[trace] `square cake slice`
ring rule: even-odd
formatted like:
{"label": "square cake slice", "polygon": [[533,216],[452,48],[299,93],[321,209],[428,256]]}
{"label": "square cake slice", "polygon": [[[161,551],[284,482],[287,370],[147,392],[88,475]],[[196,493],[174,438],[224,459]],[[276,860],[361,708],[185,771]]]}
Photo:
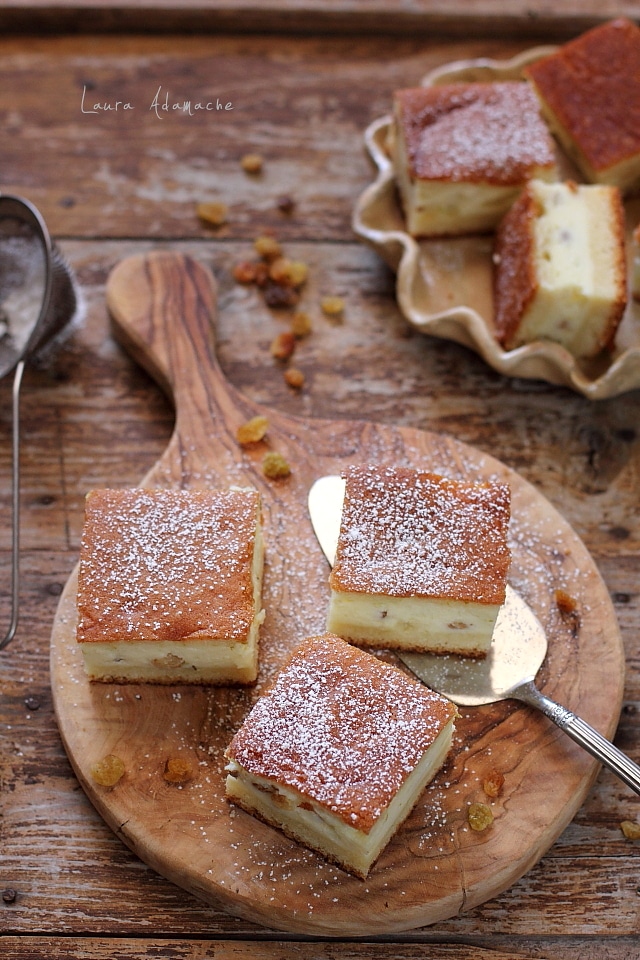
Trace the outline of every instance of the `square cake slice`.
{"label": "square cake slice", "polygon": [[118,682],[189,683],[252,683],[257,677],[259,627],[265,617],[261,607],[263,556],[260,498],[256,491],[242,488],[224,491],[149,489],[95,489],[87,495],[79,562],[77,606],[78,610],[77,640],[82,650],[85,667],[91,680]]}
{"label": "square cake slice", "polygon": [[490,648],[495,622],[505,598],[507,572],[510,560],[507,534],[510,517],[510,490],[507,484],[457,481],[427,472],[390,466],[352,467],[345,474],[346,488],[335,563],[330,578],[331,595],[326,629],[358,645],[482,658]]}
{"label": "square cake slice", "polygon": [[494,321],[497,339],[509,350],[538,339],[554,340],[578,358],[593,357],[612,345],[627,302],[627,271],[624,228],[624,214],[619,189],[604,185],[577,185],[573,182],[550,184],[532,180],[504,218],[497,231],[494,254]]}
{"label": "square cake slice", "polygon": [[328,634],[307,639],[295,650],[268,692],[257,702],[228,748],[226,794],[233,802],[362,879],[418,801],[424,788],[444,763],[451,745],[456,709],[452,703],[397,668]]}
{"label": "square cake slice", "polygon": [[625,192],[640,185],[640,28],[628,19],[619,18],[596,27],[563,45],[555,52],[529,65],[524,72],[538,95],[543,115],[565,150],[575,161],[583,176],[591,182],[615,185]]}
{"label": "square cake slice", "polygon": [[408,232],[415,237],[455,235],[492,230],[525,184],[532,177],[553,180],[558,178],[554,142],[541,116],[537,98],[527,83],[515,81],[490,83],[457,83],[399,90],[395,93],[391,151]]}

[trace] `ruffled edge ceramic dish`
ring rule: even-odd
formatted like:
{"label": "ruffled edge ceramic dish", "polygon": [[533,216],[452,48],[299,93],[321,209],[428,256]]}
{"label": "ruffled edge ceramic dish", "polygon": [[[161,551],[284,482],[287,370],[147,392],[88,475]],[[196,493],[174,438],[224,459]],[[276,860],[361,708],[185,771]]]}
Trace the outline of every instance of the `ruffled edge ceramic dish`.
{"label": "ruffled edge ceramic dish", "polygon": [[[373,122],[365,132],[365,146],[378,170],[376,179],[358,199],[353,216],[353,227],[357,235],[374,249],[396,272],[396,294],[399,307],[411,324],[423,333],[457,342],[474,350],[494,369],[508,376],[546,381],[551,384],[567,386],[593,400],[616,396],[640,387],[640,304],[631,297],[612,352],[592,361],[577,361],[564,347],[549,341],[537,341],[510,351],[503,350],[493,334],[492,275],[492,235],[476,235],[457,238],[416,240],[407,234],[397,195],[393,167],[387,149],[387,139],[392,117],[388,115]],[[509,60],[479,59],[453,62],[436,69],[423,77],[422,85],[451,82],[520,79],[525,65],[558,48],[546,46],[531,49]],[[626,202],[628,235],[640,219],[640,196]],[[566,175],[578,179],[565,157],[560,157]]]}

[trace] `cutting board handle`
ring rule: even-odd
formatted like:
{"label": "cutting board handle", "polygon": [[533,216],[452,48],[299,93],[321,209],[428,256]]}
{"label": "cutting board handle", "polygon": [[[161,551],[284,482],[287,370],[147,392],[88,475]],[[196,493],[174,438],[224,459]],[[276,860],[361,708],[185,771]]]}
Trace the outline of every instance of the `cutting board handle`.
{"label": "cutting board handle", "polygon": [[172,251],[154,251],[132,256],[120,262],[109,275],[106,288],[106,299],[116,337],[136,361],[152,375],[174,403],[176,411],[175,429],[166,453],[142,483],[185,486],[197,485],[200,471],[208,464],[216,463],[222,476],[233,468],[239,456],[235,435],[238,425],[255,413],[254,405],[237,393],[225,379],[216,359],[213,326],[216,314],[216,283],[210,271],[190,256]]}

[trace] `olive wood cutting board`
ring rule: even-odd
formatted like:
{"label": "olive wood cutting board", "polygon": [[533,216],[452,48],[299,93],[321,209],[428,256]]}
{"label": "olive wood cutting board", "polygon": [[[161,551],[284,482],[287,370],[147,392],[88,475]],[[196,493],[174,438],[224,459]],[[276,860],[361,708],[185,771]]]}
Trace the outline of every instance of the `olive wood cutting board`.
{"label": "olive wood cutting board", "polygon": [[[124,259],[110,274],[106,297],[118,339],[173,397],[176,413],[175,428],[166,452],[141,482],[143,486],[195,488],[253,484],[262,495],[267,549],[263,598],[267,614],[261,637],[261,668],[258,683],[252,688],[89,684],[75,642],[76,572],[70,578],[61,597],[52,632],[51,673],[55,708],[62,738],[79,781],[104,820],[146,864],[196,896],[239,917],[292,933],[339,937],[383,935],[431,924],[468,910],[505,890],[537,862],[576,814],[600,766],[539,713],[513,700],[478,708],[462,708],[450,758],[365,880],[357,880],[224,800],[224,750],[250,707],[274,676],[288,651],[305,637],[323,632],[328,595],[328,566],[312,531],[305,504],[313,480],[357,462],[389,462],[425,468],[455,478],[504,480],[512,486],[511,583],[531,605],[547,632],[550,650],[538,678],[541,689],[611,738],[619,720],[624,675],[624,653],[609,595],[585,546],[549,502],[520,476],[490,456],[443,435],[366,422],[294,419],[259,407],[226,383],[214,355],[216,288],[210,272],[191,258],[168,251]],[[123,759],[126,773],[113,788],[101,787],[91,778],[91,765],[109,753]],[[238,426],[259,412],[269,417],[268,437],[252,448],[241,448],[235,439]],[[287,479],[266,480],[260,465],[266,449],[279,450],[292,465]],[[477,801],[491,805],[494,823],[481,833],[469,829],[468,805]],[[167,759],[184,760],[192,776],[186,783],[169,783],[163,776]],[[501,796],[489,800],[482,784],[495,770],[505,777]],[[578,604],[570,617],[557,603],[557,589],[567,592]]]}

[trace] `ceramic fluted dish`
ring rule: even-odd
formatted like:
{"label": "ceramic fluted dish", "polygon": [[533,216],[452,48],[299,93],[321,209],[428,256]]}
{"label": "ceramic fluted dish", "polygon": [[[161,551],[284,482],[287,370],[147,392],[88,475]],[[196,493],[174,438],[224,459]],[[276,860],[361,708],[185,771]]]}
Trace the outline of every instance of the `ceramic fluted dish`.
{"label": "ceramic fluted dish", "polygon": [[[357,235],[380,255],[396,273],[396,295],[401,312],[420,332],[459,343],[476,351],[491,367],[503,374],[566,386],[593,400],[612,397],[640,387],[640,305],[631,296],[612,351],[590,361],[578,360],[559,344],[540,340],[506,352],[494,336],[492,284],[492,234],[416,240],[407,233],[397,192],[393,165],[386,145],[392,121],[389,114],[373,122],[365,131],[365,146],[377,169],[377,176],[359,198],[354,211],[353,227]],[[558,48],[546,46],[533,48],[508,61],[480,59],[453,62],[435,69],[424,77],[420,85],[521,79],[524,66]],[[640,219],[640,196],[625,201],[628,237]],[[580,179],[565,157],[559,156],[563,176]],[[629,264],[631,273],[631,246],[628,242]]]}

